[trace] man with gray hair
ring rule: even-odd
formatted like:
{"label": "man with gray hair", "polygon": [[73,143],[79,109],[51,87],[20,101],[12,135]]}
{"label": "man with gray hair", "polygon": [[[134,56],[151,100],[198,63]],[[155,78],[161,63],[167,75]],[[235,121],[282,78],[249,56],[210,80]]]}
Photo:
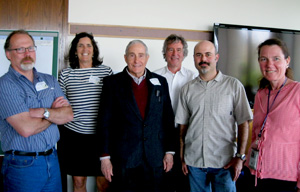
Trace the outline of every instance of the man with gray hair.
{"label": "man with gray hair", "polygon": [[107,180],[111,182],[112,191],[134,191],[138,192],[149,191],[167,191],[164,181],[165,173],[170,171],[173,166],[173,157],[175,149],[174,144],[176,141],[174,134],[174,116],[169,95],[167,82],[165,78],[149,71],[146,67],[149,56],[147,47],[141,40],[133,40],[127,45],[126,52],[124,56],[127,65],[122,72],[103,79],[103,88],[99,112],[98,125],[101,147],[101,169]]}
{"label": "man with gray hair", "polygon": [[[171,34],[165,39],[162,51],[164,59],[167,63],[166,66],[155,71],[154,72],[161,75],[167,79],[170,95],[172,106],[175,114],[177,108],[180,91],[183,85],[197,77],[198,74],[182,66],[183,59],[188,55],[188,45],[186,41],[181,35]],[[170,179],[177,181],[173,183],[174,187],[177,192],[185,192],[189,191],[188,177],[184,176],[181,170],[181,163],[179,155],[179,143],[176,148],[176,155],[174,155],[175,165],[174,163],[174,168],[170,174]],[[176,129],[176,133],[179,138],[179,128],[175,124]]]}
{"label": "man with gray hair", "polygon": [[180,90],[182,86],[193,79],[197,77],[198,74],[184,67],[182,67],[182,63],[184,59],[188,54],[188,45],[186,41],[181,35],[171,34],[165,39],[162,51],[164,59],[168,64],[164,67],[154,71],[156,73],[163,76],[167,79],[170,95],[171,100],[174,112],[176,112],[178,101]]}

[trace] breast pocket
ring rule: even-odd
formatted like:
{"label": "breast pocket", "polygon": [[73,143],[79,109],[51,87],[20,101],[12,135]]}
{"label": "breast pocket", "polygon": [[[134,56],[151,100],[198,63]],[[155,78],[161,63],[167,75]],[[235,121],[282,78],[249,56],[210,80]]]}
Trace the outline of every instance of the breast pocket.
{"label": "breast pocket", "polygon": [[220,96],[216,96],[214,104],[214,111],[217,115],[222,116],[234,115],[233,114],[233,100],[232,95],[225,94]]}
{"label": "breast pocket", "polygon": [[26,105],[30,108],[36,108],[38,107],[37,104],[36,100],[39,99],[36,97],[38,96],[34,94],[29,92],[29,93],[26,94]]}
{"label": "breast pocket", "polygon": [[43,107],[48,107],[50,108],[52,104],[55,99],[56,98],[54,89],[49,87],[49,88],[42,90],[38,92],[38,99]]}

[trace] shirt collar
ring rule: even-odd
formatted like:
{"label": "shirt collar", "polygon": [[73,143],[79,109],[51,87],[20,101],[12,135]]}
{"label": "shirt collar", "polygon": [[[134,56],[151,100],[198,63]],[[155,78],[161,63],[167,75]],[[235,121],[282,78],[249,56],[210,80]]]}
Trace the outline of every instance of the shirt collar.
{"label": "shirt collar", "polygon": [[218,71],[218,73],[214,80],[217,81],[221,81],[221,80],[223,77],[223,75],[221,71]]}
{"label": "shirt collar", "polygon": [[[223,77],[223,75],[221,71],[218,71],[218,72],[217,76],[213,79],[210,81],[217,81],[218,82],[219,80],[220,82]],[[200,74],[197,78],[201,81],[203,81],[200,76]]]}
{"label": "shirt collar", "polygon": [[135,83],[139,85],[146,77],[147,70],[145,68],[145,70],[144,74],[140,77],[138,78],[134,76],[129,72],[127,68],[126,69],[126,70],[129,75],[134,81]]}
{"label": "shirt collar", "polygon": [[172,73],[170,74],[175,75],[177,73],[181,73],[182,75],[186,75],[186,71],[183,66],[182,68],[181,66],[180,70],[175,73],[175,74],[170,71],[166,65],[165,67],[164,74],[168,73]]}
{"label": "shirt collar", "polygon": [[[17,78],[24,77],[23,75],[18,72],[10,65],[9,70],[9,72],[13,73]],[[33,67],[32,71],[33,70],[34,79],[35,78],[39,78],[39,76],[35,67]]]}

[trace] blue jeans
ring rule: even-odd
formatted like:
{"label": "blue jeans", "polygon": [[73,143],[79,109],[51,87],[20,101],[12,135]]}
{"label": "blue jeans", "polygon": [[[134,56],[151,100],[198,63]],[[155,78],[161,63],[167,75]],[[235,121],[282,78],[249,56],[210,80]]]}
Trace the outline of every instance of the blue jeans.
{"label": "blue jeans", "polygon": [[232,179],[231,171],[229,169],[217,168],[199,168],[188,166],[189,172],[189,178],[190,182],[191,192],[236,192],[235,182]]}
{"label": "blue jeans", "polygon": [[62,190],[60,170],[56,150],[48,156],[20,156],[9,154],[5,154],[3,161],[2,168],[1,172],[3,176],[4,191],[11,192],[61,192]]}

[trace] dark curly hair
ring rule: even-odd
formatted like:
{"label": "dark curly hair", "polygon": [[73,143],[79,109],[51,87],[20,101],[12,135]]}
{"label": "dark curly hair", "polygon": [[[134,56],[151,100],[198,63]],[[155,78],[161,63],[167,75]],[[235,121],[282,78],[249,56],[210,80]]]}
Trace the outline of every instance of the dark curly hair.
{"label": "dark curly hair", "polygon": [[99,49],[97,45],[97,43],[94,39],[93,35],[89,33],[85,32],[81,32],[81,33],[76,34],[75,38],[72,40],[69,51],[68,55],[66,56],[66,60],[69,61],[70,67],[73,69],[80,68],[79,62],[78,58],[76,54],[77,49],[77,45],[80,39],[86,37],[87,37],[91,40],[93,48],[92,68],[100,65],[103,63],[103,59],[101,58],[99,58],[99,53],[100,55]]}

